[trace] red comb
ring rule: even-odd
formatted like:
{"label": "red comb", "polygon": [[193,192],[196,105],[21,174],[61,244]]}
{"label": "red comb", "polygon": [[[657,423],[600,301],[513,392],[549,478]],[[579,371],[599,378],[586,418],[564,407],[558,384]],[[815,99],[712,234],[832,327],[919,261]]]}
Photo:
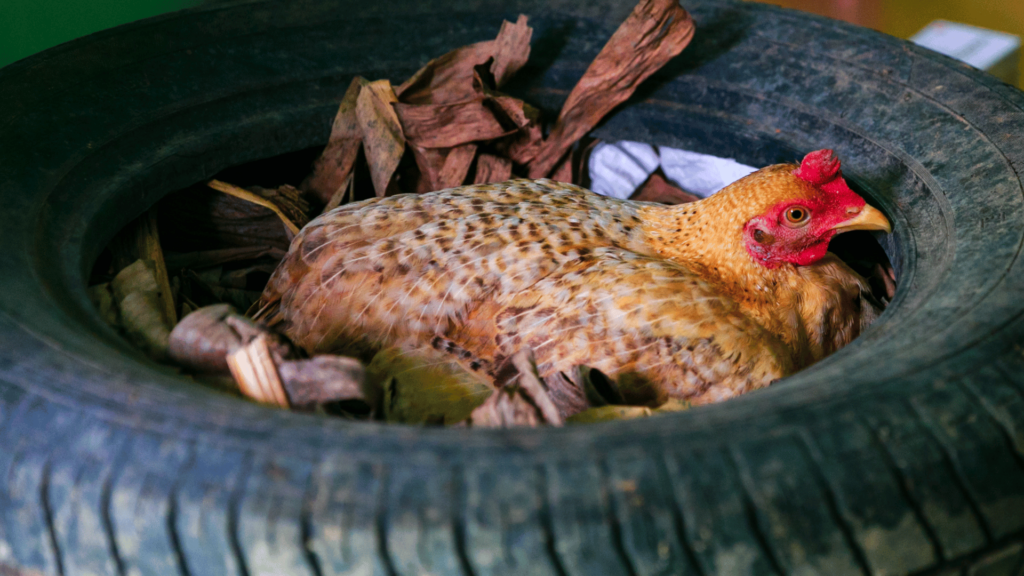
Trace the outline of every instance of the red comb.
{"label": "red comb", "polygon": [[800,166],[793,174],[815,186],[820,186],[833,180],[837,177],[841,178],[840,161],[831,149],[823,149],[806,154]]}

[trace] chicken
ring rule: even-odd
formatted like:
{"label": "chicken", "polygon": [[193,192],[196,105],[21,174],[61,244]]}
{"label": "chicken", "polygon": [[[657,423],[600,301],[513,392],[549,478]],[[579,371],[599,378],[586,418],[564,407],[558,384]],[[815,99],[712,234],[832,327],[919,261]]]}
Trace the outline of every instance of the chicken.
{"label": "chicken", "polygon": [[675,206],[605,198],[577,186],[546,180],[515,180],[498,184],[466,186],[419,195],[398,195],[345,205],[316,218],[300,232],[263,293],[259,315],[310,353],[346,353],[367,359],[384,347],[438,349],[469,371],[496,381],[517,350],[533,349],[539,374],[545,379],[587,364],[616,380],[627,402],[655,406],[673,397],[700,404],[721,400],[762,387],[820,359],[854,339],[872,316],[866,282],[826,249],[832,236],[850,230],[891,230],[888,220],[847,186],[832,150],[808,153],[800,166],[785,164],[766,167],[697,202]]}

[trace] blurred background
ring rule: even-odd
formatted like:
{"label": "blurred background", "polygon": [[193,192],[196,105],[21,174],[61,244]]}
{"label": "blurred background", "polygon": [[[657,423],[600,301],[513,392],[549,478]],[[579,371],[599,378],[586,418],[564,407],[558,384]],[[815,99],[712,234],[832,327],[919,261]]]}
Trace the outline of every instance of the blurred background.
{"label": "blurred background", "polygon": [[0,0],[0,66],[4,66],[52,46],[114,26],[196,5],[201,0],[88,0],[84,1],[68,0]]}
{"label": "blurred background", "polygon": [[[1019,37],[1024,36],[1024,0],[771,0],[766,3],[802,10],[868,27],[904,39],[910,39],[931,23],[938,19],[987,29]],[[1022,88],[1021,62],[1017,55],[1013,55],[1011,64],[1013,68],[1013,74],[996,74],[1010,83]],[[968,46],[949,46],[949,50],[939,50],[952,56],[958,49]],[[953,41],[982,42],[978,37],[957,39]]]}
{"label": "blurred background", "polygon": [[[86,2],[70,2],[66,0],[0,0],[0,67],[57,44],[113,26],[195,5],[203,0],[94,0]],[[1024,0],[770,0],[769,3],[807,11],[869,27],[902,38],[909,38],[933,21],[939,19],[971,25],[1020,36],[1024,35]],[[1019,85],[1022,74],[1009,80]],[[1019,68],[1019,62],[1014,62],[1015,68]]]}

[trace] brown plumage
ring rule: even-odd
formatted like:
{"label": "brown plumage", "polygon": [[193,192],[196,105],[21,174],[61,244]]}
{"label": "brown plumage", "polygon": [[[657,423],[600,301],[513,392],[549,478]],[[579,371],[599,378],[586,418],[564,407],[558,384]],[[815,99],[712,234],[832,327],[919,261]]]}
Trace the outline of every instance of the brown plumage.
{"label": "brown plumage", "polygon": [[764,168],[702,201],[675,207],[603,197],[576,186],[545,180],[522,180],[375,199],[347,205],[320,216],[302,230],[264,292],[261,315],[311,353],[347,353],[367,358],[386,345],[412,348],[429,345],[447,352],[467,369],[492,378],[517,350],[532,347],[542,378],[586,364],[616,379],[628,400],[655,405],[672,396],[705,404],[763,386],[823,357],[857,336],[872,311],[863,305],[866,282],[825,249],[833,234],[850,229],[889,229],[887,220],[846,187],[830,150],[809,154],[802,166],[780,165]]}

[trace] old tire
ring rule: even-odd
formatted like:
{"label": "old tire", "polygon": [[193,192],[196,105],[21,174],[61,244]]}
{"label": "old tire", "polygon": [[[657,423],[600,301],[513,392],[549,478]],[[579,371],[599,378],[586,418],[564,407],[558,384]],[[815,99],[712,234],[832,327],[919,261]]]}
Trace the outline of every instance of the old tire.
{"label": "old tire", "polygon": [[901,288],[891,308],[862,338],[826,361],[771,388],[728,403],[656,419],[577,428],[486,432],[362,425],[262,408],[192,384],[145,361],[105,326],[85,296],[86,270],[113,232],[168,192],[207,178],[225,167],[325,143],[336,102],[353,75],[403,79],[432,55],[495,35],[500,19],[528,13],[535,28],[533,60],[514,90],[553,111],[631,6],[629,0],[316,2],[253,0],[200,8],[103,32],[43,53],[0,70],[0,452],[0,571],[52,574],[764,574],[812,571],[824,574],[894,574],[971,568],[973,574],[1014,574],[1020,565],[1024,532],[1024,271],[1018,259],[1024,227],[1024,197],[1018,167],[1024,165],[1024,94],[970,68],[879,33],[772,7],[705,0],[686,2],[700,27],[693,45],[600,128],[601,136],[641,140],[724,155],[755,165],[795,159],[808,150],[831,146],[843,157],[846,175],[890,215],[896,231],[886,244],[899,269]]}

